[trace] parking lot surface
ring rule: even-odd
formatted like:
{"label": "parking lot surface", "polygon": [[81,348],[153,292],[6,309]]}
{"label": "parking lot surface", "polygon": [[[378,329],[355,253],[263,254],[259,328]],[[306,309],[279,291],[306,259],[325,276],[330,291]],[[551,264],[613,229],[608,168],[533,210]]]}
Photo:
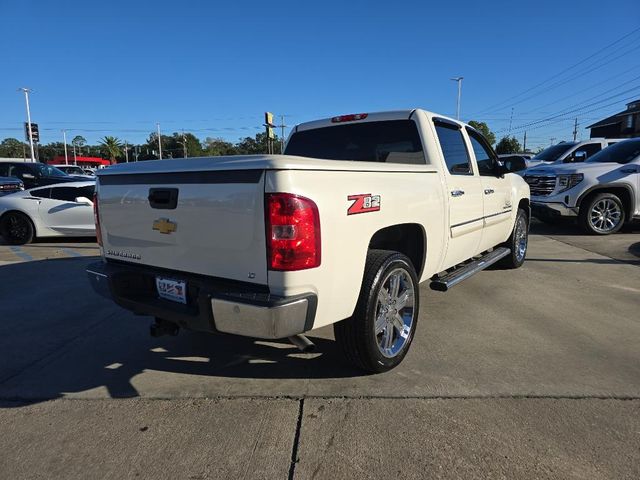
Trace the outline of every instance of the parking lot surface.
{"label": "parking lot surface", "polygon": [[422,287],[419,326],[411,351],[399,368],[385,374],[367,376],[343,363],[328,327],[311,333],[317,352],[303,354],[287,343],[183,332],[177,337],[150,338],[148,334],[149,318],[134,316],[92,293],[83,270],[99,251],[92,241],[59,241],[15,247],[0,244],[0,406],[0,477],[9,478],[346,478],[638,478],[640,474],[640,259],[638,229],[607,237],[586,237],[571,226],[552,227],[534,224],[526,266],[516,271],[487,270],[444,294]]}

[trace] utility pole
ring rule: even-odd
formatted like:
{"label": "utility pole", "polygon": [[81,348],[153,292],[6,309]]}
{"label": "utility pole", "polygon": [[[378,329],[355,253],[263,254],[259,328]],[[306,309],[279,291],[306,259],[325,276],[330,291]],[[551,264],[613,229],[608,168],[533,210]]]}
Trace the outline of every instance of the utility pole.
{"label": "utility pole", "polygon": [[525,130],[524,134],[523,145],[523,151],[525,154],[527,150],[526,149],[527,133]]}
{"label": "utility pole", "polygon": [[459,120],[460,118],[460,113],[461,93],[461,88],[463,77],[454,77],[449,80],[456,81],[458,84],[457,105],[456,108],[456,119]]}
{"label": "utility pole", "polygon": [[157,124],[156,122],[157,130],[158,143],[159,153],[159,159],[162,159],[162,155],[161,140],[160,126],[159,121]]}
{"label": "utility pole", "polygon": [[67,145],[66,134],[66,130],[62,129],[64,145],[65,161],[65,165],[68,165],[68,156]]}
{"label": "utility pole", "polygon": [[35,155],[34,148],[33,135],[31,125],[31,120],[29,100],[29,94],[31,91],[31,89],[24,87],[22,87],[17,90],[24,92],[26,105],[27,119],[28,132],[30,147],[31,157],[31,161],[35,163]]}
{"label": "utility pole", "polygon": [[509,127],[508,134],[510,137],[512,127],[512,123],[513,117],[514,108],[512,107],[511,111]]}
{"label": "utility pole", "polygon": [[129,162],[128,151],[128,144],[126,140],[125,141],[125,148],[124,148],[126,164],[127,163]]}
{"label": "utility pole", "polygon": [[281,119],[281,123],[278,127],[282,128],[281,129],[281,152],[279,153],[283,154],[284,152],[284,145],[285,139],[284,141],[285,135],[285,129],[288,125],[285,125],[285,116],[287,115],[280,115]]}
{"label": "utility pole", "polygon": [[73,147],[74,164],[75,165],[77,165],[77,160],[76,149],[76,145],[74,142]]}
{"label": "utility pole", "polygon": [[574,124],[573,137],[573,141],[576,141],[577,135],[578,120],[576,116]]}
{"label": "utility pole", "polygon": [[138,160],[139,154],[139,147],[137,144],[134,148],[134,154],[135,162],[139,161]]}

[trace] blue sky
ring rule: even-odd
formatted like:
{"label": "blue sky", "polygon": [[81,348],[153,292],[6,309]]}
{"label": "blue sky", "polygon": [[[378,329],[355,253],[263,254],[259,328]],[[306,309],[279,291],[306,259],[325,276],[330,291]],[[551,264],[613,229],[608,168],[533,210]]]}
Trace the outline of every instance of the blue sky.
{"label": "blue sky", "polygon": [[[580,136],[589,137],[583,126],[624,108],[625,98],[640,97],[640,30],[600,52],[596,52],[640,27],[640,6],[636,0],[619,0],[612,9],[601,1],[455,2],[399,1],[243,2],[138,0],[105,2],[0,0],[2,67],[0,77],[0,137],[22,137],[22,123],[25,119],[24,98],[15,90],[24,85],[36,90],[31,99],[33,120],[40,125],[42,143],[61,140],[64,127],[70,137],[80,133],[92,143],[107,134],[134,142],[143,142],[159,121],[163,132],[191,131],[201,138],[220,137],[233,141],[259,132],[264,110],[287,115],[287,125],[343,113],[420,107],[443,114],[455,115],[456,85],[448,78],[463,75],[462,119],[486,120],[492,129],[507,134],[510,122],[519,139],[527,128],[529,146],[548,145],[551,138],[568,138],[578,115]],[[558,121],[523,126],[559,114]],[[588,59],[568,72],[561,72],[584,59]],[[523,95],[516,96],[542,82],[546,82]],[[575,115],[562,113],[578,109]]]}

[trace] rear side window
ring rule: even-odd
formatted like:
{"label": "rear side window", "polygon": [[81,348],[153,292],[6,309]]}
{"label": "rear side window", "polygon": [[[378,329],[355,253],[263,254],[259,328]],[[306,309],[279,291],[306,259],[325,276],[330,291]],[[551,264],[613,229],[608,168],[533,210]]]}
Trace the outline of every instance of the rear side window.
{"label": "rear side window", "polygon": [[48,188],[43,188],[39,189],[31,190],[31,196],[41,198],[49,198],[50,196],[50,192],[51,188],[46,187]]}
{"label": "rear side window", "polygon": [[389,121],[354,123],[301,131],[293,134],[288,143],[284,153],[288,155],[292,155],[333,160],[363,161],[408,164],[426,164],[425,157],[416,124],[411,120]]}
{"label": "rear side window", "polygon": [[59,200],[64,201],[69,201],[74,202],[75,198],[83,195],[79,195],[79,189],[74,187],[55,187],[51,189],[51,199]]}
{"label": "rear side window", "polygon": [[445,162],[450,173],[456,175],[472,175],[472,171],[469,156],[461,130],[455,126],[442,123],[436,123],[435,127],[439,141],[444,157]]}

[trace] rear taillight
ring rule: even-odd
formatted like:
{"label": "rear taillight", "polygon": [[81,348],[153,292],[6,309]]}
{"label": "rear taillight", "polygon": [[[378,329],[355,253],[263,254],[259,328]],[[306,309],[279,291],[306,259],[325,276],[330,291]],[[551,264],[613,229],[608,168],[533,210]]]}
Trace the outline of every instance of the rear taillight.
{"label": "rear taillight", "polygon": [[98,203],[98,195],[99,194],[95,193],[93,199],[94,220],[96,229],[96,234],[97,242],[101,247],[102,245],[102,240],[100,224],[99,216]]}
{"label": "rear taillight", "polygon": [[319,213],[316,205],[312,200],[296,195],[285,193],[266,194],[265,203],[268,265],[271,270],[288,271],[300,270],[318,267],[321,261],[321,245]]}

